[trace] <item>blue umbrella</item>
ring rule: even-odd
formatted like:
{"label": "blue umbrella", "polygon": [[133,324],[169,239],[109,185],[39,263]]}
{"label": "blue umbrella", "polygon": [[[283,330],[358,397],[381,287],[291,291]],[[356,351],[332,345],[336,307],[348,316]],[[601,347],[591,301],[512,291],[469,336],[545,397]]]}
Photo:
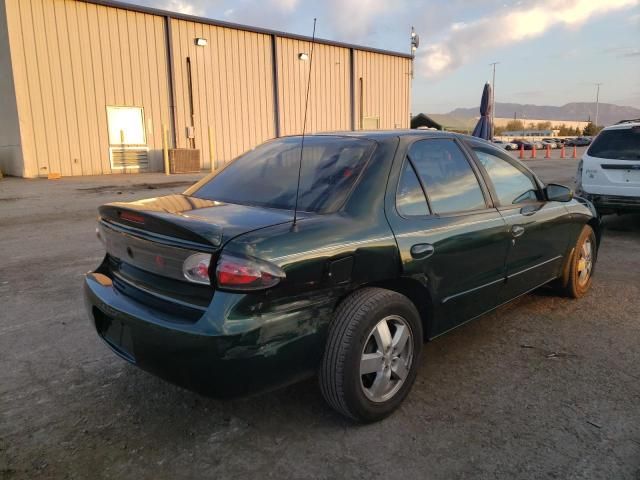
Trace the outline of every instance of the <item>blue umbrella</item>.
{"label": "blue umbrella", "polygon": [[491,85],[487,82],[484,87],[481,101],[480,110],[481,115],[473,131],[472,135],[483,139],[490,140],[492,132],[491,115],[492,106],[491,103],[492,96]]}

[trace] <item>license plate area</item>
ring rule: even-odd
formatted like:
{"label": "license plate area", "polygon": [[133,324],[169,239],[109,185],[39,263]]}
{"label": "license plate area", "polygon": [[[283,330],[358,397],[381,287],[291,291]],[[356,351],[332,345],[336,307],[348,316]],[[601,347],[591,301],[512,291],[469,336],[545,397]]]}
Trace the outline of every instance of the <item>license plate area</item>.
{"label": "license plate area", "polygon": [[625,171],[623,175],[623,180],[628,183],[639,184],[640,184],[640,170],[632,169],[634,170],[629,170]]}
{"label": "license plate area", "polygon": [[120,320],[112,318],[94,306],[93,314],[97,331],[100,337],[120,356],[131,363],[137,363],[133,352],[133,339],[130,326]]}

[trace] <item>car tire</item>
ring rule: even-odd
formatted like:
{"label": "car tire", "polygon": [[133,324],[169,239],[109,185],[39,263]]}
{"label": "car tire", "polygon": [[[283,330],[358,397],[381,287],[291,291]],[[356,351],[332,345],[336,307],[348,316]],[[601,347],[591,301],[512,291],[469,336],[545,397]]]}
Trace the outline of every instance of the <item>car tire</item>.
{"label": "car tire", "polygon": [[320,388],[325,399],[336,411],[354,420],[365,423],[381,420],[397,409],[409,392],[415,380],[423,342],[422,323],[416,307],[406,296],[390,290],[368,287],[354,292],[339,305],[329,328],[327,344],[319,375]]}
{"label": "car tire", "polygon": [[582,230],[565,270],[559,290],[565,296],[572,298],[581,298],[587,293],[591,285],[597,257],[597,246],[595,234],[591,226],[585,225]]}

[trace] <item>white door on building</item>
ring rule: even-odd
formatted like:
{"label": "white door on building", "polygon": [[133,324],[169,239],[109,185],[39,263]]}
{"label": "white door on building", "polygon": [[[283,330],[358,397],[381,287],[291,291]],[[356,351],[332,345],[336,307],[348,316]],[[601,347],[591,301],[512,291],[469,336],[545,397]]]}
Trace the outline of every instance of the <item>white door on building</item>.
{"label": "white door on building", "polygon": [[126,171],[130,169],[134,171],[148,168],[148,148],[146,142],[146,138],[144,118],[144,111],[142,107],[120,106],[107,106],[107,113],[111,166],[113,170]]}

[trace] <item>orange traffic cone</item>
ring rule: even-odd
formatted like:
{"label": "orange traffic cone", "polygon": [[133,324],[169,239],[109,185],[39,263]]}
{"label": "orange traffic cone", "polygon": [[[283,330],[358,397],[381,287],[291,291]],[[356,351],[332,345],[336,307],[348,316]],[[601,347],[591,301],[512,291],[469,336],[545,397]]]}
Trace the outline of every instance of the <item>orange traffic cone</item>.
{"label": "orange traffic cone", "polygon": [[532,146],[531,157],[529,158],[536,158],[536,155],[537,153],[535,145]]}
{"label": "orange traffic cone", "polygon": [[573,151],[572,158],[576,159],[577,157],[577,146],[574,145]]}
{"label": "orange traffic cone", "polygon": [[521,144],[519,154],[519,158],[522,159],[524,158],[524,146],[525,145]]}
{"label": "orange traffic cone", "polygon": [[562,159],[566,158],[565,148],[564,143],[561,148],[561,152],[560,157]]}
{"label": "orange traffic cone", "polygon": [[551,159],[551,149],[550,145],[547,145],[546,148],[545,158],[549,159],[550,157]]}

